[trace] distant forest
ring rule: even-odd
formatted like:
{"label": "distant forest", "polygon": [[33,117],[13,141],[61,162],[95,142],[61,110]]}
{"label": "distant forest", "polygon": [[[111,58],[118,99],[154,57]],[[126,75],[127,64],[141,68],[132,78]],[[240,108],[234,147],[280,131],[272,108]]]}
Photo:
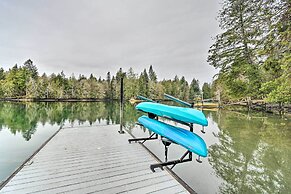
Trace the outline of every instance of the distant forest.
{"label": "distant forest", "polygon": [[[137,75],[131,67],[126,73],[121,69],[113,75],[109,72],[107,73],[106,78],[98,77],[92,74],[88,77],[80,74],[77,78],[73,75],[67,77],[63,71],[57,74],[46,75],[45,73],[39,76],[37,66],[33,64],[33,61],[29,59],[21,66],[16,65],[7,71],[0,67],[0,98],[16,98],[39,99],[46,99],[50,98],[57,99],[82,99],[86,98],[103,99],[111,100],[120,98],[120,81],[123,76],[124,83],[124,95],[126,99],[134,98],[138,95],[142,95],[154,99],[163,99],[163,94],[166,93],[188,101],[192,101],[201,95],[201,91],[199,87],[199,82],[194,78],[189,85],[184,76],[180,78],[176,75],[173,80],[169,79],[158,81],[157,76],[151,65],[148,70],[144,69],[144,71]],[[202,89],[204,94],[204,98],[212,98],[211,86],[207,83],[204,83]]]}

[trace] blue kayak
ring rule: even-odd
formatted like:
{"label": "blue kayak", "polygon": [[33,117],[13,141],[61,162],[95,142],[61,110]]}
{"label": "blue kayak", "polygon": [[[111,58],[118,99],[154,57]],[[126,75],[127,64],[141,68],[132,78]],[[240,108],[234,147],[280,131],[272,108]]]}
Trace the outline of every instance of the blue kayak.
{"label": "blue kayak", "polygon": [[154,119],[149,118],[146,116],[141,116],[138,120],[138,122],[151,131],[172,141],[182,146],[188,150],[200,156],[205,157],[207,156],[207,149],[206,145],[204,141],[201,137],[196,134],[185,129],[173,126]]}
{"label": "blue kayak", "polygon": [[203,112],[192,108],[188,108],[172,106],[162,104],[158,103],[148,102],[142,102],[136,106],[136,109],[148,113],[152,113],[158,116],[167,118],[180,121],[187,123],[194,123],[199,124],[203,126],[208,126],[208,122]]}

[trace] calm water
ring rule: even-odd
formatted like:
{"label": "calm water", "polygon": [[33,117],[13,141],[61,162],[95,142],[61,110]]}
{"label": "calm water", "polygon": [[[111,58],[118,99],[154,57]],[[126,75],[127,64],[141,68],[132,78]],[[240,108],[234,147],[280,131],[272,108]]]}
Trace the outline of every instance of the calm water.
{"label": "calm water", "polygon": [[[205,111],[209,124],[204,135],[200,131],[201,127],[195,125],[195,132],[205,140],[209,150],[209,156],[200,164],[195,161],[177,165],[174,170],[180,177],[196,191],[200,193],[291,193],[291,123],[289,119],[262,113],[255,113],[223,111]],[[77,126],[92,126],[108,124],[120,124],[119,103],[25,103],[8,103],[0,102],[0,181],[4,180],[47,139],[62,126],[66,127]],[[134,125],[140,114],[135,110],[133,105],[126,104],[124,111],[124,127],[137,136],[148,136],[149,132]],[[161,141],[152,141],[145,143],[160,159],[164,160],[164,147]],[[170,145],[168,159],[177,159],[186,151],[177,145]]]}

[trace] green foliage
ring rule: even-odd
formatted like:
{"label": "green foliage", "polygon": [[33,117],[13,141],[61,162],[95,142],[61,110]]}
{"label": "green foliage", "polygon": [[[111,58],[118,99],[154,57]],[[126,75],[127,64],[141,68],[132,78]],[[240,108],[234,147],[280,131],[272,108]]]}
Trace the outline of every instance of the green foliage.
{"label": "green foliage", "polygon": [[203,99],[208,99],[212,98],[213,95],[212,94],[211,85],[208,83],[204,83],[202,87],[203,97]]}
{"label": "green foliage", "polygon": [[111,85],[112,87],[111,82],[111,76],[110,72],[108,72],[106,78],[105,93],[105,98],[107,99],[111,99],[113,95],[112,92],[112,90]]}
{"label": "green foliage", "polygon": [[5,73],[3,68],[1,66],[0,71],[0,80],[4,80],[5,78]]}
{"label": "green foliage", "polygon": [[152,65],[150,65],[149,72],[149,78],[152,82],[156,83],[157,81],[157,76],[153,69]]}
{"label": "green foliage", "polygon": [[139,94],[139,88],[137,87],[138,83],[138,81],[137,74],[135,74],[133,69],[131,67],[126,74],[124,82],[125,90],[125,91],[124,95],[126,99],[128,99],[133,98]]}
{"label": "green foliage", "polygon": [[[37,67],[33,65],[32,60],[26,61],[24,66],[19,67],[16,65],[6,72],[2,69],[0,69],[0,98],[7,98],[11,97],[16,98],[44,99],[48,98],[59,99],[75,99],[88,98],[112,100],[113,99],[120,99],[120,84],[121,78],[123,78],[124,88],[124,95],[125,99],[135,98],[138,95],[142,95],[154,99],[160,99],[164,98],[164,92],[187,101],[188,100],[193,101],[193,96],[200,93],[199,84],[199,80],[193,79],[190,86],[183,75],[180,80],[177,75],[173,80],[166,80],[158,81],[156,74],[151,65],[149,69],[150,70],[144,69],[139,76],[138,76],[131,67],[126,73],[120,68],[113,77],[110,71],[106,75],[106,79],[98,78],[98,79],[91,73],[88,78],[83,75],[79,75],[77,79],[74,74],[67,78],[63,71],[59,73],[55,74],[54,73],[48,76],[44,73],[43,75],[39,76],[37,71]],[[191,93],[192,97],[189,97]]]}
{"label": "green foliage", "polygon": [[194,100],[197,95],[200,95],[199,81],[195,79],[194,79],[191,81],[189,93],[189,98],[190,100]]}
{"label": "green foliage", "polygon": [[222,8],[219,14],[220,26],[224,32],[216,36],[215,43],[211,46],[209,51],[208,62],[213,66],[220,69],[216,82],[214,86],[215,93],[219,92],[225,100],[237,100],[249,98],[254,98],[261,99],[265,97],[271,102],[290,102],[290,68],[286,66],[291,63],[289,58],[291,47],[290,41],[291,37],[290,32],[291,11],[290,1],[282,0],[277,1],[269,0],[265,1],[261,0],[252,0],[240,1],[224,0]]}
{"label": "green foliage", "polygon": [[182,76],[182,77],[179,84],[180,92],[179,96],[178,97],[179,99],[186,100],[189,98],[189,89],[188,82],[186,81],[184,76]]}
{"label": "green foliage", "polygon": [[140,75],[138,84],[139,90],[139,94],[143,96],[149,96],[149,79],[146,69],[144,69],[144,70]]}
{"label": "green foliage", "polygon": [[281,1],[276,2],[275,6],[273,9],[272,22],[270,25],[270,33],[266,35],[265,40],[265,47],[261,50],[260,54],[266,59],[262,65],[264,72],[265,76],[264,78],[265,82],[262,86],[261,91],[265,94],[266,100],[270,102],[291,103],[291,53],[290,55],[291,45],[290,41],[291,37],[291,5],[290,1],[281,0]]}
{"label": "green foliage", "polygon": [[264,83],[261,89],[263,92],[267,94],[266,96],[267,101],[272,102],[280,102],[291,103],[291,55],[289,54],[287,60],[287,57],[283,59],[283,65],[281,65],[281,68],[283,72],[281,76],[277,78]]}
{"label": "green foliage", "polygon": [[38,70],[36,66],[34,65],[32,60],[28,59],[24,64],[23,67],[28,74],[28,77],[33,77],[31,78],[36,79],[38,75]]}

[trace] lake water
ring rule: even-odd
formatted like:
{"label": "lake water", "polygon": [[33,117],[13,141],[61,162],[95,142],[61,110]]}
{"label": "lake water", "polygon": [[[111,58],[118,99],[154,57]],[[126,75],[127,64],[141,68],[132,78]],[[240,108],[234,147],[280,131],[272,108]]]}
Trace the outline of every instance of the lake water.
{"label": "lake water", "polygon": [[[209,150],[208,158],[202,158],[202,164],[196,162],[195,159],[191,162],[176,165],[173,171],[198,193],[291,193],[291,125],[290,118],[255,112],[251,113],[221,110],[219,111],[204,111],[210,125],[205,129],[206,133],[202,135],[200,126],[194,125],[194,132],[201,136],[205,141]],[[50,137],[61,127],[94,126],[120,123],[119,104],[115,103],[94,102],[88,103],[83,102],[77,103],[16,103],[0,102],[0,181],[4,180]],[[134,125],[141,113],[137,112],[132,105],[126,104],[124,110],[124,127],[136,136],[145,137],[149,135],[148,131]],[[164,145],[159,141],[147,141],[145,145],[162,160],[164,160]],[[186,151],[176,144],[169,146],[168,159],[177,159]]]}

